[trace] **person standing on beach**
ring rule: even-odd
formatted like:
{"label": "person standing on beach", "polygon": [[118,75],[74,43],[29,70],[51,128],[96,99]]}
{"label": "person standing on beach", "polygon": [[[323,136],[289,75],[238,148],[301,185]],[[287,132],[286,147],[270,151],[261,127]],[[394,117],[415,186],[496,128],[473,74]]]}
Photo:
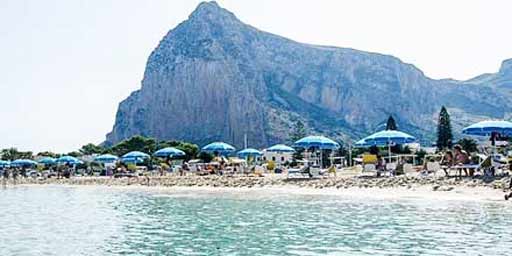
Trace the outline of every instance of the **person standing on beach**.
{"label": "person standing on beach", "polygon": [[4,169],[2,174],[3,178],[3,186],[6,187],[8,178],[9,178],[9,169]]}

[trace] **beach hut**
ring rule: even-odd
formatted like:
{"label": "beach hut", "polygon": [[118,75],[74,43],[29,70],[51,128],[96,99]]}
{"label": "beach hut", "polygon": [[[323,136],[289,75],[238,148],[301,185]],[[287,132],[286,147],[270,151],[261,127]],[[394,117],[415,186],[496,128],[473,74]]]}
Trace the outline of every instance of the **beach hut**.
{"label": "beach hut", "polygon": [[270,161],[270,160],[278,164],[283,164],[287,162],[291,162],[293,158],[293,154],[295,153],[295,149],[286,145],[282,144],[276,144],[264,150],[263,151],[263,160],[266,161]]}
{"label": "beach hut", "polygon": [[232,145],[222,142],[214,142],[207,145],[202,148],[202,151],[209,153],[216,154],[224,155],[228,155],[235,151],[235,147],[232,146]]}

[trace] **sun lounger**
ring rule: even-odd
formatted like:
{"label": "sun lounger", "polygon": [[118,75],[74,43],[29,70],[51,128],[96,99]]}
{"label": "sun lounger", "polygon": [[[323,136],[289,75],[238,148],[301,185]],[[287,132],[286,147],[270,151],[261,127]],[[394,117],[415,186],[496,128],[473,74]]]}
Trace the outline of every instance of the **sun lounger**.
{"label": "sun lounger", "polygon": [[361,175],[365,175],[369,173],[373,174],[371,175],[376,175],[377,173],[376,165],[374,164],[365,164],[363,167],[362,172],[361,170]]}
{"label": "sun lounger", "polygon": [[292,168],[288,169],[287,173],[287,177],[298,175],[304,177],[312,177],[311,168],[308,166],[304,166],[301,168]]}
{"label": "sun lounger", "polygon": [[477,171],[483,171],[484,175],[494,175],[490,172],[492,172],[493,165],[490,156],[488,156],[479,164],[464,164],[451,166],[450,170],[451,169],[452,169],[458,172],[458,176],[461,177],[462,175],[462,170],[468,170],[470,176],[471,176]]}
{"label": "sun lounger", "polygon": [[397,165],[396,163],[387,163],[386,166],[386,170],[390,176],[394,176],[396,171]]}

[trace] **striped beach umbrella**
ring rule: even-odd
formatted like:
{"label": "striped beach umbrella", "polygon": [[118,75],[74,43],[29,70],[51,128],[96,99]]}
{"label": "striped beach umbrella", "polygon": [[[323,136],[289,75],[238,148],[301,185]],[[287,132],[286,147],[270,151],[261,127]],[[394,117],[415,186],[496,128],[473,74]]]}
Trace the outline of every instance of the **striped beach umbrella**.
{"label": "striped beach umbrella", "polygon": [[179,149],[172,147],[167,147],[156,151],[153,155],[157,157],[170,157],[185,156],[186,154],[185,152]]}
{"label": "striped beach umbrella", "polygon": [[282,144],[277,144],[275,145],[270,147],[265,150],[268,152],[286,153],[292,153],[296,150],[286,145]]}
{"label": "striped beach umbrella", "polygon": [[336,142],[326,137],[322,136],[308,136],[299,140],[294,143],[294,147],[301,148],[309,149],[309,148],[330,149],[335,149],[339,148],[340,145]]}
{"label": "striped beach umbrella", "polygon": [[216,152],[223,155],[228,154],[229,154],[235,151],[235,147],[232,146],[232,145],[222,142],[214,142],[207,145],[202,148],[202,151],[210,153],[214,153]]}

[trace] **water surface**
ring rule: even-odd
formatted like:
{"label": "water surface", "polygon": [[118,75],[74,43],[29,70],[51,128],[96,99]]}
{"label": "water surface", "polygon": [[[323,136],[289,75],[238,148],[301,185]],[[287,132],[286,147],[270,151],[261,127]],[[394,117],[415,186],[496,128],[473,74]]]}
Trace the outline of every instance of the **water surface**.
{"label": "water surface", "polygon": [[340,196],[299,195],[251,192],[220,192],[214,193],[195,191],[164,192],[102,187],[22,186],[0,190],[0,255],[507,255],[512,248],[512,205],[504,203],[459,201],[356,199]]}

